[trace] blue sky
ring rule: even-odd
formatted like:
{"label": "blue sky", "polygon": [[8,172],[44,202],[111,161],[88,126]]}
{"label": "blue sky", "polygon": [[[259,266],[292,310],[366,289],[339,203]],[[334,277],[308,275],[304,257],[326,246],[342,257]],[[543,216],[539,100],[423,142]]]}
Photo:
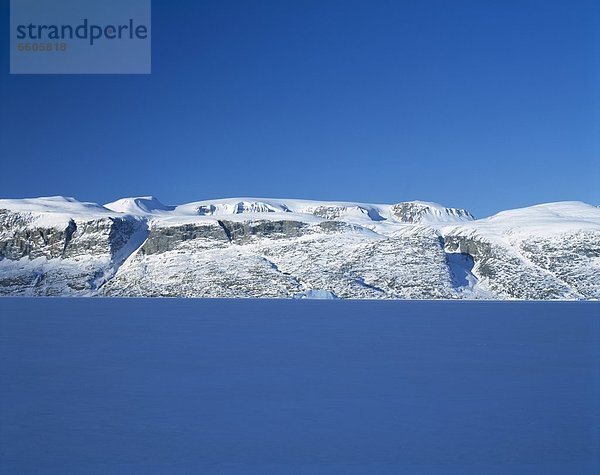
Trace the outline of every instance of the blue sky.
{"label": "blue sky", "polygon": [[[0,46],[0,133],[1,197],[22,197],[60,194],[103,203],[125,196],[153,194],[167,204],[229,196],[293,197],[380,202],[420,199],[466,208],[481,217],[503,209],[557,200],[582,200],[600,205],[600,7],[597,1],[391,1],[373,0],[221,1],[153,0],[153,75],[145,76],[8,75],[9,37],[3,33]],[[0,20],[8,32],[8,2],[3,2]]]}

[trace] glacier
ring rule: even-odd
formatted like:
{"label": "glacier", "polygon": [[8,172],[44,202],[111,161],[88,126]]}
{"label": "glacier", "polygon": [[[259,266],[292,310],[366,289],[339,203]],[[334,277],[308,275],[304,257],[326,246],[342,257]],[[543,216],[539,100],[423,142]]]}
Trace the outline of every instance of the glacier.
{"label": "glacier", "polygon": [[600,298],[600,208],[581,202],[558,202],[505,211],[479,220],[465,210],[422,201],[379,204],[243,197],[199,201],[175,206],[165,205],[153,196],[125,198],[102,205],[59,196],[41,198],[0,200],[0,295],[20,296],[195,297],[386,299],[502,299],[535,300],[596,300]]}

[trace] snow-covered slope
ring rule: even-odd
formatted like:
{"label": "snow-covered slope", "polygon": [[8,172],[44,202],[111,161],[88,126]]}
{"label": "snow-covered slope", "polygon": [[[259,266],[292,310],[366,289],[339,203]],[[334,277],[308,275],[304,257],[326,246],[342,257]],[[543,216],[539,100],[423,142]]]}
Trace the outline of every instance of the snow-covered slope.
{"label": "snow-covered slope", "polygon": [[244,197],[201,201],[168,207],[152,196],[121,199],[103,206],[60,197],[0,201],[0,295],[109,295],[138,296],[273,297],[406,298],[498,298],[581,299],[600,298],[600,208],[577,202],[550,203],[502,213],[476,221],[468,211],[420,201],[385,204],[268,199]]}
{"label": "snow-covered slope", "polygon": [[449,251],[469,254],[475,258],[474,272],[485,286],[499,296],[523,298],[600,298],[600,209],[581,202],[559,202],[500,212],[492,217],[444,229],[446,247]]}

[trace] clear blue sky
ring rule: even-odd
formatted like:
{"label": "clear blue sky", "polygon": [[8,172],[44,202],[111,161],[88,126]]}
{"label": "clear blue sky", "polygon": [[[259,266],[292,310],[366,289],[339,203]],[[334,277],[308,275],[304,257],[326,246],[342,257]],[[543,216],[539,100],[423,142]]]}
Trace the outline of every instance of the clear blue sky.
{"label": "clear blue sky", "polygon": [[3,70],[0,79],[0,197],[22,197],[60,194],[103,203],[125,196],[152,194],[167,203],[231,196],[294,197],[382,202],[422,199],[467,208],[480,217],[507,208],[560,200],[580,200],[600,204],[600,5],[596,0],[406,1],[394,0],[179,1],[153,0],[153,73],[149,76],[9,76],[8,2],[2,2],[0,58]]}

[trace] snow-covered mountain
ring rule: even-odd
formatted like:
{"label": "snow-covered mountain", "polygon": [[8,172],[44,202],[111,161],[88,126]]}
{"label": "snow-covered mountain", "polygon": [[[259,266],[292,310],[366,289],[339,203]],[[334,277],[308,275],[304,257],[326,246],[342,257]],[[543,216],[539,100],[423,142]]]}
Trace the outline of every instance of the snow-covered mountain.
{"label": "snow-covered mountain", "polygon": [[163,296],[204,297],[341,298],[377,298],[600,299],[600,209],[580,202],[551,203],[503,212],[478,221],[467,211],[419,201],[386,204],[245,198],[219,199],[168,207],[152,196],[121,199],[103,206],[60,197],[0,201],[0,295]]}

